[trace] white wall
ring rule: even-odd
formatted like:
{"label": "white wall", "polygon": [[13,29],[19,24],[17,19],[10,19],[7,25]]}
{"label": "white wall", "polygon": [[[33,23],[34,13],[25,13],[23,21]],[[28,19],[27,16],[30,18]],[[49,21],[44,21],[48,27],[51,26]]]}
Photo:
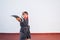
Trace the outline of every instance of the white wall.
{"label": "white wall", "polygon": [[18,15],[20,16],[23,11],[25,10],[29,12],[29,16],[30,20],[29,22],[31,26],[31,32],[34,33],[44,33],[55,32],[59,32],[60,34],[60,0],[0,0],[0,33],[19,33],[20,29],[19,22],[14,19],[16,18],[11,17],[11,15],[15,15],[13,14]]}

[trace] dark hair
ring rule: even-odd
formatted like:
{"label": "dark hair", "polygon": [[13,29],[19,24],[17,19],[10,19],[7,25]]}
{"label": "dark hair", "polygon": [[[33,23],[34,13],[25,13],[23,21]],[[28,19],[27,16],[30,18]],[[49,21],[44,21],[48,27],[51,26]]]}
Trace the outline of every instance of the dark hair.
{"label": "dark hair", "polygon": [[28,12],[26,11],[25,10],[22,14],[22,15],[27,14],[28,16]]}

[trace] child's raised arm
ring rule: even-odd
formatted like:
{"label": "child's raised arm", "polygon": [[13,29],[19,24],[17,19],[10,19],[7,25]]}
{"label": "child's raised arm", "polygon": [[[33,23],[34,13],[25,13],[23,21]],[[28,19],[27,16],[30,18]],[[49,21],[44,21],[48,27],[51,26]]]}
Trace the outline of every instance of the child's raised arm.
{"label": "child's raised arm", "polygon": [[21,20],[21,18],[20,17],[16,15],[12,15],[12,17],[16,18],[16,20],[20,22]]}

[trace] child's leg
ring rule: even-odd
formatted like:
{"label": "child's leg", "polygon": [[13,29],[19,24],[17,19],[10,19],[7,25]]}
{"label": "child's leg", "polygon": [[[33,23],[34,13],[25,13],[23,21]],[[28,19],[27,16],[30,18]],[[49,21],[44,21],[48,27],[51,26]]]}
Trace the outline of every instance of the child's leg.
{"label": "child's leg", "polygon": [[26,40],[26,36],[22,31],[20,34],[20,40]]}
{"label": "child's leg", "polygon": [[27,40],[31,40],[30,30],[27,34]]}

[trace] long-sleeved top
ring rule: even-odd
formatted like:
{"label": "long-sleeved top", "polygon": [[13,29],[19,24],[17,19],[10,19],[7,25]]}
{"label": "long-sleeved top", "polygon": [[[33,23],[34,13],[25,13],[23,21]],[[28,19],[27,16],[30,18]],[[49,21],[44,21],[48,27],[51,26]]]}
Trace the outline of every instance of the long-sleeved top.
{"label": "long-sleeved top", "polygon": [[20,24],[21,27],[27,27],[28,25],[28,18],[26,19],[22,18],[24,19],[21,19]]}
{"label": "long-sleeved top", "polygon": [[30,26],[28,24],[28,18],[26,19],[22,18],[24,19],[21,19],[20,24],[21,28],[20,32],[30,31],[29,30]]}

